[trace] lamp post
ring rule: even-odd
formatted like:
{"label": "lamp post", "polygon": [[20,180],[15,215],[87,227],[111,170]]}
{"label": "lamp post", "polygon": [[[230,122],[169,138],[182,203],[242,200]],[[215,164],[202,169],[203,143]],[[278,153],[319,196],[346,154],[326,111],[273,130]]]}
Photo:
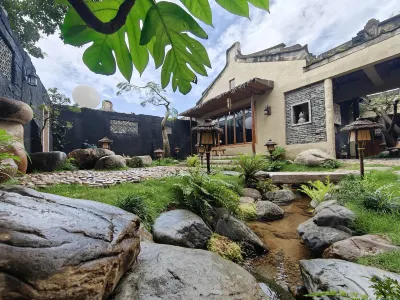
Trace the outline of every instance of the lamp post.
{"label": "lamp post", "polygon": [[156,156],[157,158],[158,156],[159,166],[161,162],[161,160],[162,156],[163,158],[164,152],[163,150],[159,148],[160,149],[156,149],[154,152]]}
{"label": "lamp post", "polygon": [[217,143],[218,135],[218,133],[222,133],[222,130],[218,127],[213,124],[211,119],[206,119],[204,124],[198,126],[192,129],[192,131],[198,134],[199,145],[198,149],[200,154],[200,149],[204,148],[203,149],[206,154],[207,164],[207,173],[209,174],[211,173],[210,166],[210,156],[213,145],[214,147]]}
{"label": "lamp post", "polygon": [[360,174],[363,179],[364,176],[364,152],[366,143],[372,140],[372,136],[371,131],[377,129],[382,129],[382,125],[365,119],[358,118],[357,120],[341,129],[342,132],[349,132],[349,141],[357,143],[359,157],[360,163]]}
{"label": "lamp post", "polygon": [[101,146],[101,148],[106,149],[111,149],[111,145],[113,142],[114,141],[107,138],[109,137],[105,137],[98,141],[98,142]]}
{"label": "lamp post", "polygon": [[181,149],[179,147],[175,147],[177,148],[174,148],[174,151],[176,155],[177,160],[179,160],[179,154]]}
{"label": "lamp post", "polygon": [[269,151],[271,158],[272,156],[272,154],[275,150],[277,143],[272,141],[270,138],[269,141],[263,146],[266,146],[268,151]]}

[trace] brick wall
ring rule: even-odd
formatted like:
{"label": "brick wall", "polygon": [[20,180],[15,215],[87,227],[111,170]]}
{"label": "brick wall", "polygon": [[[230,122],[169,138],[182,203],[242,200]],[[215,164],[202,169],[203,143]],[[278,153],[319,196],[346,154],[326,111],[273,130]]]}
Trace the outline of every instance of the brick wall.
{"label": "brick wall", "polygon": [[[285,94],[286,125],[286,145],[295,144],[303,144],[327,141],[325,113],[325,104],[324,83],[320,82],[295,90],[291,91]],[[311,123],[294,126],[292,124],[292,105],[301,103],[306,101],[310,101],[311,109]]]}

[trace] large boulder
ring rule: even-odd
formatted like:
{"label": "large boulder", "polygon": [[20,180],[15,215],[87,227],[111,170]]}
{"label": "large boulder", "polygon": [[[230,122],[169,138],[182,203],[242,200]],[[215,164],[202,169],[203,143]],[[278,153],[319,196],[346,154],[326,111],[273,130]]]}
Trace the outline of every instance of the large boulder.
{"label": "large boulder", "polygon": [[346,227],[350,225],[354,222],[355,218],[355,214],[351,211],[343,206],[338,204],[334,204],[321,208],[317,205],[316,212],[317,212],[313,219],[314,223],[320,226],[327,226],[337,228],[344,226]]}
{"label": "large boulder", "polygon": [[14,160],[12,159],[4,159],[0,161],[0,183],[1,183],[10,179],[17,175],[18,171],[18,167]]}
{"label": "large boulder", "polygon": [[211,230],[199,216],[187,210],[180,209],[178,210],[174,210],[162,213],[155,221],[152,232],[153,232],[153,237],[155,242],[164,244],[168,244],[190,248],[194,248],[205,249],[208,241],[212,234]]}
{"label": "large boulder", "polygon": [[140,222],[138,217],[113,206],[93,201],[73,199],[43,193],[20,187],[2,187],[0,194],[1,217],[0,222],[1,233],[0,254],[1,267],[0,272],[1,299],[106,299],[111,293],[124,273],[131,267],[140,251],[139,230]]}
{"label": "large boulder", "polygon": [[115,155],[116,154],[112,151],[107,149],[98,148],[92,149],[94,148],[91,148],[87,149],[77,149],[73,151],[68,154],[68,158],[73,158],[75,163],[79,169],[93,169],[97,161],[101,158],[105,156]]}
{"label": "large boulder", "polygon": [[262,221],[269,221],[273,220],[282,219],[284,216],[284,210],[277,205],[269,201],[260,201],[256,203],[256,210],[257,220]]}
{"label": "large boulder", "polygon": [[224,236],[240,244],[245,252],[246,255],[260,255],[264,253],[267,249],[263,243],[257,235],[245,224],[241,221],[231,215],[230,213],[223,209],[221,209],[216,212],[216,215],[214,221],[214,231],[219,234]]}
{"label": "large boulder", "polygon": [[54,172],[57,168],[65,163],[67,159],[66,153],[58,151],[54,151],[52,152],[42,152],[34,153],[30,154],[30,161],[28,164],[28,168],[27,172],[37,171],[48,172]]}
{"label": "large boulder", "polygon": [[16,122],[2,121],[0,119],[0,128],[4,129],[9,136],[10,134],[12,141],[7,149],[4,148],[0,149],[0,153],[7,152],[15,156],[19,157],[19,160],[15,160],[16,165],[17,164],[19,172],[26,173],[27,168],[28,164],[28,160],[24,145],[24,128],[21,124]]}
{"label": "large boulder", "polygon": [[146,155],[144,156],[138,156],[136,157],[140,158],[145,166],[149,166],[151,165],[153,161],[150,155]]}
{"label": "large boulder", "polygon": [[335,161],[335,158],[331,156],[323,151],[318,149],[309,149],[299,153],[294,162],[296,164],[304,165],[309,166],[321,166],[328,162]]}
{"label": "large boulder", "polygon": [[314,254],[321,255],[324,251],[324,250],[334,243],[351,237],[351,234],[349,232],[345,231],[335,228],[320,226],[314,223],[312,218],[298,226],[298,233],[304,242],[306,246],[308,246]]}
{"label": "large boulder", "polygon": [[105,156],[99,159],[96,163],[94,167],[94,169],[99,170],[121,169],[126,167],[126,162],[125,158],[119,155],[112,155],[108,156]]}
{"label": "large boulder", "polygon": [[376,235],[365,235],[363,236],[355,236],[348,239],[337,242],[333,244],[327,249],[324,251],[323,256],[325,258],[335,258],[350,261],[355,261],[359,258],[365,256],[370,256],[379,254],[391,251],[400,250],[400,247],[394,246],[390,241],[383,237]]}
{"label": "large boulder", "polygon": [[[363,295],[368,295],[368,299],[377,299],[372,288],[370,279],[375,276],[382,279],[389,277],[400,282],[400,275],[375,268],[335,259],[314,259],[312,260],[304,260],[300,261],[300,267],[303,280],[305,285],[310,293],[332,290],[341,291],[348,293],[357,293]],[[329,297],[321,297],[320,299],[334,299]]]}
{"label": "large boulder", "polygon": [[185,300],[215,299],[222,300],[256,300],[267,299],[259,287],[257,282],[252,275],[242,268],[234,263],[222,258],[213,252],[190,249],[167,245],[142,243],[142,249],[138,260],[131,272],[124,277],[118,285],[112,297],[113,300],[154,300],[158,299]]}
{"label": "large boulder", "polygon": [[261,200],[262,196],[260,192],[258,190],[250,188],[244,188],[243,191],[243,196],[246,197],[250,197],[256,200]]}
{"label": "large boulder", "polygon": [[283,206],[291,204],[294,200],[295,198],[294,194],[291,190],[283,189],[281,190],[273,191],[269,191],[264,194],[264,198],[267,200],[272,202],[278,205]]}
{"label": "large boulder", "polygon": [[250,197],[240,197],[239,200],[240,203],[243,204],[253,204],[255,203],[255,199]]}

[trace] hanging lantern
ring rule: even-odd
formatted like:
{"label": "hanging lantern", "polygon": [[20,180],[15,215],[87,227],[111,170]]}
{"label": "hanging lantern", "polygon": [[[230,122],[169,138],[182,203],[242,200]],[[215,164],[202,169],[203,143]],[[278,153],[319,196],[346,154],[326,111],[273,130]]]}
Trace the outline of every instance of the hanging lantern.
{"label": "hanging lantern", "polygon": [[25,72],[25,78],[27,82],[27,84],[31,86],[36,87],[38,86],[38,77],[34,69],[32,68],[28,68]]}

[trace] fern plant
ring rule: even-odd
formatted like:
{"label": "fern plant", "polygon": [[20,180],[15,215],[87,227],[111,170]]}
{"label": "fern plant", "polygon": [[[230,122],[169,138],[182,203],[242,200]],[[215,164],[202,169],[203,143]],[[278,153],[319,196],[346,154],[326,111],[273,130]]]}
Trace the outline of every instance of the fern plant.
{"label": "fern plant", "polygon": [[241,174],[240,176],[245,178],[245,185],[249,186],[253,184],[257,181],[255,176],[257,172],[264,170],[266,166],[266,160],[264,156],[260,155],[250,155],[246,154],[244,155],[239,155],[236,161],[235,160],[235,165],[237,165]]}
{"label": "fern plant", "polygon": [[200,165],[200,161],[198,156],[194,155],[195,156],[188,156],[186,160],[186,163],[188,167],[198,167]]}
{"label": "fern plant", "polygon": [[316,201],[320,203],[324,201],[325,195],[327,193],[332,193],[334,188],[334,184],[330,182],[330,180],[329,176],[328,176],[325,182],[325,183],[319,180],[315,181],[310,181],[309,180],[308,185],[301,185],[299,191],[304,193],[310,197],[311,199]]}

